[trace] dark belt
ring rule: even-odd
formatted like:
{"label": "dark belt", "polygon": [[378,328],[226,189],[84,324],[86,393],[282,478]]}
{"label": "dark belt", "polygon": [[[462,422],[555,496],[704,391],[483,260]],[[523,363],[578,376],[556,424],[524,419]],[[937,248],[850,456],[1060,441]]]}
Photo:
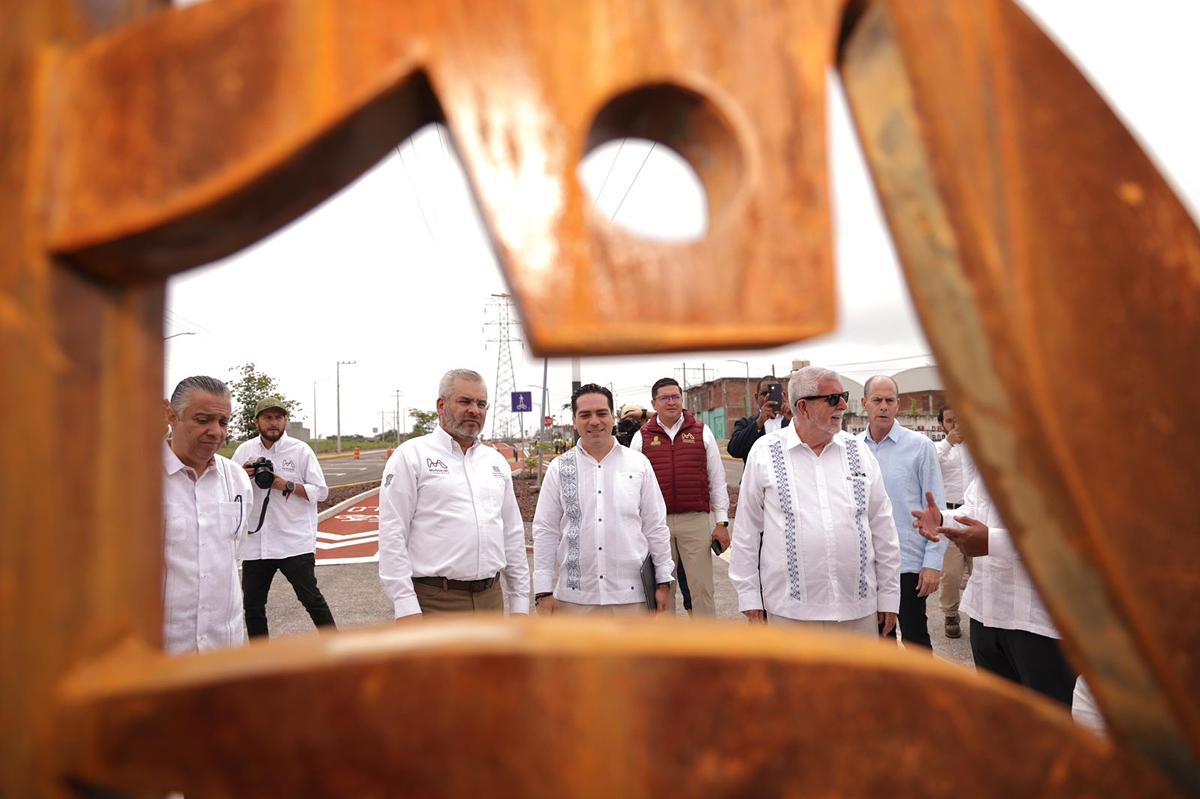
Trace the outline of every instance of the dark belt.
{"label": "dark belt", "polygon": [[947,502],[945,506],[949,509],[957,509],[962,507],[964,503],[959,503]]}
{"label": "dark belt", "polygon": [[412,582],[441,588],[445,590],[452,590],[465,591],[471,593],[480,593],[493,587],[499,581],[499,574],[492,577],[475,580],[457,580],[440,577],[413,577]]}

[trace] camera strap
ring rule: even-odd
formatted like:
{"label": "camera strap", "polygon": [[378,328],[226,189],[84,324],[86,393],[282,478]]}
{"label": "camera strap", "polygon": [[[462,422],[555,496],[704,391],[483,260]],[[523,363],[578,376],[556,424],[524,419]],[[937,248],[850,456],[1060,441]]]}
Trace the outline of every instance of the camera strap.
{"label": "camera strap", "polygon": [[267,488],[257,526],[254,530],[248,530],[248,534],[253,534],[259,532],[262,528],[264,523],[266,510],[269,503],[271,490]]}

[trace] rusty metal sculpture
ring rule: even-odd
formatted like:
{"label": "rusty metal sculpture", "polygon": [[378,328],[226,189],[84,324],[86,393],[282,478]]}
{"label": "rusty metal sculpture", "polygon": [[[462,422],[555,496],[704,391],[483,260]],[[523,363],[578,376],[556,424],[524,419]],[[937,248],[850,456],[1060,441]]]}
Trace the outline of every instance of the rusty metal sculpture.
{"label": "rusty metal sculpture", "polygon": [[[499,795],[880,794],[899,782],[924,795],[1009,795],[1030,790],[1155,795],[1200,791],[1200,623],[1189,612],[1200,592],[1200,546],[1189,503],[1199,439],[1185,427],[1200,329],[1200,233],[1137,145],[1075,68],[1011,1],[797,0],[777,4],[521,0],[514,3],[230,0],[155,14],[142,2],[13,3],[0,36],[0,427],[7,442],[34,442],[25,465],[0,479],[0,504],[13,528],[0,537],[1,794],[15,797],[178,788],[202,796],[446,794],[485,788]],[[965,409],[979,462],[1075,660],[1089,678],[1113,731],[1112,744],[1075,729],[1062,711],[1000,682],[878,647],[730,626],[604,628],[557,623],[452,624],[291,640],[183,659],[159,656],[161,545],[157,452],[164,278],[252,242],[330,196],[426,121],[447,121],[537,350],[551,354],[777,344],[830,329],[833,296],[824,132],[824,74],[838,66],[918,309],[956,406]],[[574,167],[591,145],[621,135],[647,135],[683,153],[706,184],[711,231],[701,243],[664,247],[629,238],[588,209]],[[655,312],[606,300],[630,283],[675,285],[686,275],[690,294]],[[934,707],[962,732],[950,743],[912,730],[909,710]],[[795,291],[763,301],[738,289],[781,268]],[[319,769],[306,767],[332,734],[356,754]],[[716,680],[728,691],[680,721],[678,696],[699,696]],[[681,722],[712,745],[689,747],[660,731]],[[1057,384],[1071,385],[1078,410],[1068,418],[1051,399]],[[960,771],[922,768],[954,745]],[[727,321],[712,326],[694,310],[720,301]],[[301,696],[311,723],[279,727],[277,717],[295,713]],[[1075,419],[1120,419],[1119,437]]]}

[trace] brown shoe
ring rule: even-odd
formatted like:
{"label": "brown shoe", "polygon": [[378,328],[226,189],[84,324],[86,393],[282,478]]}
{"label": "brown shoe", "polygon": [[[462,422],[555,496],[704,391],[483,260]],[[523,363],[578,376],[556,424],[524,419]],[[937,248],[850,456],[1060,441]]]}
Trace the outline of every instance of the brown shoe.
{"label": "brown shoe", "polygon": [[961,630],[959,618],[956,614],[955,616],[945,616],[945,637],[952,639],[957,639],[961,637]]}

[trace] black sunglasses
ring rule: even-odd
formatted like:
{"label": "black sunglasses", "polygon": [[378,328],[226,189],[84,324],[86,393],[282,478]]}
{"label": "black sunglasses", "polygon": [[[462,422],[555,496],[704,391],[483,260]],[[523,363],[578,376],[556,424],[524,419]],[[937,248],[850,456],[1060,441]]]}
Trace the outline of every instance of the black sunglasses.
{"label": "black sunglasses", "polygon": [[824,395],[808,396],[800,398],[807,401],[822,400],[827,402],[832,407],[837,407],[840,401],[844,401],[848,402],[850,394],[848,390],[843,392]]}

